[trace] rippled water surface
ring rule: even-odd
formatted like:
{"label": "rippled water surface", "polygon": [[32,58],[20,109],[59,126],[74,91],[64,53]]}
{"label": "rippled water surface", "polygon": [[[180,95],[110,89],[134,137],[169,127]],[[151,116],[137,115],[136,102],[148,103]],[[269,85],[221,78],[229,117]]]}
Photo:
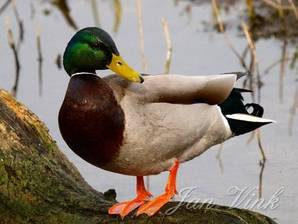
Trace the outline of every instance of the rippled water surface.
{"label": "rippled water surface", "polygon": [[[66,145],[60,135],[58,128],[57,115],[65,93],[69,78],[63,70],[59,70],[55,63],[58,54],[62,54],[68,40],[76,31],[68,25],[59,10],[47,2],[39,1],[16,1],[20,18],[24,21],[24,42],[20,47],[19,52],[21,68],[17,99],[24,103],[45,122],[60,148],[77,167],[89,184],[99,191],[105,191],[111,187],[117,190],[118,200],[133,198],[136,178],[103,171],[87,163],[75,155]],[[281,56],[283,41],[272,38],[256,42],[257,56],[263,84],[261,91],[261,102],[265,109],[265,117],[276,120],[276,124],[268,125],[261,129],[261,139],[267,158],[263,175],[263,198],[269,203],[275,193],[282,190],[278,197],[277,208],[252,208],[277,219],[279,223],[296,223],[298,198],[297,186],[298,182],[298,118],[296,117],[290,122],[291,117],[290,113],[297,89],[297,71],[286,68],[284,80],[284,98],[282,104],[279,99],[280,66],[273,67],[266,75],[263,71]],[[147,73],[163,73],[166,54],[166,45],[161,20],[163,16],[168,22],[173,48],[173,54],[170,73],[193,74],[213,74],[232,71],[243,70],[227,43],[223,35],[206,28],[203,22],[212,22],[212,10],[209,4],[197,6],[188,9],[188,3],[183,1],[177,5],[171,0],[142,0],[145,53],[148,65]],[[178,178],[178,188],[196,187],[187,200],[211,200],[222,205],[231,205],[237,196],[231,196],[231,189],[246,189],[245,194],[259,186],[260,161],[261,157],[256,137],[249,143],[250,133],[230,140],[224,144],[220,155],[222,168],[217,158],[219,146],[214,147],[199,157],[181,166]],[[117,17],[115,13],[115,1],[97,1],[100,25],[112,35],[122,56],[139,71],[143,71],[140,49],[136,7],[136,0],[124,0],[121,6],[122,16],[117,34],[113,31]],[[0,87],[10,91],[14,81],[15,66],[12,53],[7,43],[6,28],[9,23],[17,39],[18,29],[13,10],[9,6],[0,16],[1,33],[0,38]],[[71,13],[77,26],[81,28],[95,25],[91,2],[80,0],[70,2]],[[38,67],[36,43],[36,32],[41,32],[41,46],[43,57],[43,77],[42,96],[38,95]],[[236,29],[230,29],[227,34],[237,50],[241,51],[246,47],[247,41]],[[161,193],[167,178],[167,172],[150,178],[150,190],[156,194]],[[243,195],[245,202],[256,200],[258,191],[254,191],[247,196]],[[293,52],[294,48],[289,42],[288,51]],[[289,123],[292,123],[291,134]],[[246,99],[251,100],[249,94]],[[234,10],[242,7],[237,6]]]}

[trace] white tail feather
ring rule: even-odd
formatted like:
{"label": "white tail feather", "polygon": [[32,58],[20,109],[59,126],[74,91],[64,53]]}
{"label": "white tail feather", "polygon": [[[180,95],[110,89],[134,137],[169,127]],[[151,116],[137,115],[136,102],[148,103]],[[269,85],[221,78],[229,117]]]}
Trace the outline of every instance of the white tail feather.
{"label": "white tail feather", "polygon": [[259,123],[257,122],[264,123],[276,123],[276,121],[269,119],[267,119],[251,115],[247,114],[246,114],[236,113],[238,114],[234,114],[226,115],[226,117],[231,119],[245,121]]}

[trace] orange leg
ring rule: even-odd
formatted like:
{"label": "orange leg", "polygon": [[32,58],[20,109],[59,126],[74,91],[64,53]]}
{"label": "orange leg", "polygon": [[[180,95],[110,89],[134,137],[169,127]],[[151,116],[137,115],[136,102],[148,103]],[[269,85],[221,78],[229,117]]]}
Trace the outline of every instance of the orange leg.
{"label": "orange leg", "polygon": [[136,198],[130,201],[121,202],[114,205],[110,208],[109,207],[108,213],[111,214],[120,214],[120,215],[122,219],[132,211],[138,207],[142,205],[152,196],[151,193],[146,190],[144,184],[143,176],[137,176],[137,194]]}
{"label": "orange leg", "polygon": [[137,212],[137,216],[144,213],[148,215],[148,216],[152,216],[158,211],[159,211],[162,206],[169,202],[172,197],[177,193],[176,186],[176,179],[177,173],[179,166],[179,162],[177,159],[172,167],[171,167],[169,176],[167,184],[165,188],[165,193],[159,196],[145,204],[140,207]]}

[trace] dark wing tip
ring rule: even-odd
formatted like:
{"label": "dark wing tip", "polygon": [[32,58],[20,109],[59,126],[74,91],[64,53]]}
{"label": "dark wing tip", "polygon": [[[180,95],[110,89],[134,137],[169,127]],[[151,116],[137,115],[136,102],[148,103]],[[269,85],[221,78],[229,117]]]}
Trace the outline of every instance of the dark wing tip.
{"label": "dark wing tip", "polygon": [[234,90],[242,93],[243,92],[254,92],[252,90],[241,88],[234,88]]}

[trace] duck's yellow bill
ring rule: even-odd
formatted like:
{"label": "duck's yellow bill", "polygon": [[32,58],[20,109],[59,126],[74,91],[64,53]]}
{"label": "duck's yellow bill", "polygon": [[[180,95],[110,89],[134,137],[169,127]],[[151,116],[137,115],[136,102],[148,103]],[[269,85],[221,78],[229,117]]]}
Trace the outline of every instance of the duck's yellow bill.
{"label": "duck's yellow bill", "polygon": [[122,58],[121,56],[113,54],[112,60],[110,64],[106,67],[113,71],[120,76],[128,80],[133,82],[137,82],[142,83],[144,80],[140,74],[129,66]]}

